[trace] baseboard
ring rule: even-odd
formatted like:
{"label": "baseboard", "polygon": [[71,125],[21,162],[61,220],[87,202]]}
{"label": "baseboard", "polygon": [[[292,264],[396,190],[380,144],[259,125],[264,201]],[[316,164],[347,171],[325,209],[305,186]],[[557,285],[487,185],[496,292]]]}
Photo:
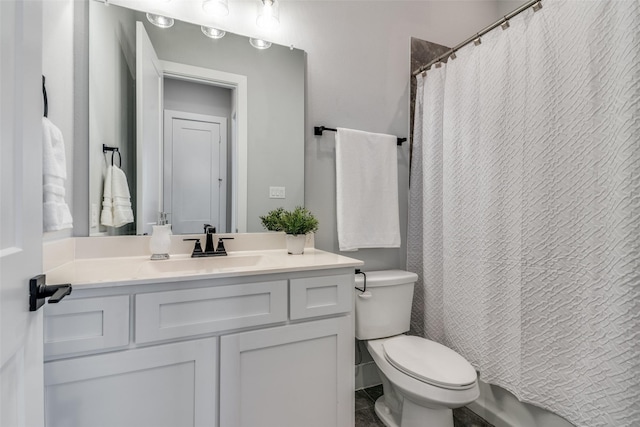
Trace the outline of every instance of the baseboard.
{"label": "baseboard", "polygon": [[355,389],[358,390],[367,388],[381,384],[381,382],[377,368],[374,361],[363,363],[355,366]]}
{"label": "baseboard", "polygon": [[498,386],[487,384],[480,381],[480,397],[475,401],[468,405],[468,408],[487,421],[497,427],[575,427],[563,418],[553,413],[533,405],[521,402],[512,394],[508,391]]}

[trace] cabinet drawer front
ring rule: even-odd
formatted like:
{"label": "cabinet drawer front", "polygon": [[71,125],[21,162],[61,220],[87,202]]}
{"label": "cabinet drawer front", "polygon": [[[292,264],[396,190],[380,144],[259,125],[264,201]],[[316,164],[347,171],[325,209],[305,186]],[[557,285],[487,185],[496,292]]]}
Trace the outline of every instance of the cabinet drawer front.
{"label": "cabinet drawer front", "polygon": [[287,320],[287,281],[277,281],[184,290],[136,295],[136,312],[135,341],[141,343],[216,332],[279,322]]}
{"label": "cabinet drawer front", "polygon": [[352,299],[354,283],[354,277],[350,274],[341,275],[296,279],[291,279],[290,294],[290,316],[292,320],[350,312],[352,309]]}
{"label": "cabinet drawer front", "polygon": [[129,342],[129,295],[81,299],[67,299],[58,304],[47,304],[44,314],[44,353],[45,359],[60,355],[102,350],[126,346]]}

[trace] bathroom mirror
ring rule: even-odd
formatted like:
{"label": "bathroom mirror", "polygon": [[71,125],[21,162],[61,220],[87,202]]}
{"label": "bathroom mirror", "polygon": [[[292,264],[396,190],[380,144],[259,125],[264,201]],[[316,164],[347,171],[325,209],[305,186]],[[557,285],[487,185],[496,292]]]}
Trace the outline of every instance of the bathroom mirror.
{"label": "bathroom mirror", "polygon": [[[207,38],[199,25],[176,20],[172,27],[163,29],[150,24],[143,12],[91,0],[89,4],[89,93],[90,235],[148,234],[159,211],[167,212],[176,234],[202,232],[203,223],[213,223],[220,232],[251,232],[264,231],[258,217],[279,206],[290,208],[304,204],[304,129],[305,51],[273,44],[269,49],[259,50],[251,45],[247,37],[229,33],[219,39]],[[127,178],[136,222],[118,228],[101,226],[101,215],[106,169],[113,162],[121,167]],[[140,30],[141,26],[157,58],[157,62],[151,61],[143,73],[136,69],[147,55],[147,48],[140,48]],[[118,147],[118,153],[103,152],[103,146]],[[155,70],[156,76],[149,80],[149,69]],[[139,208],[141,200],[145,200],[145,208]]]}

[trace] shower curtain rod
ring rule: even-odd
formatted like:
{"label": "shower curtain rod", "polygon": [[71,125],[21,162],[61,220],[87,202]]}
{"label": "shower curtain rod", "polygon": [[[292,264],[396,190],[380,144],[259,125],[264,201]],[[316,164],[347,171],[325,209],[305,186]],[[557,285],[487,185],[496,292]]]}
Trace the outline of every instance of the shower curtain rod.
{"label": "shower curtain rod", "polygon": [[480,43],[479,39],[482,36],[501,25],[507,25],[502,29],[505,29],[509,27],[508,21],[512,18],[531,7],[536,12],[542,8],[541,0],[531,0],[513,11],[502,18],[474,35],[463,42],[450,49],[444,54],[427,64],[420,67],[411,74],[416,76],[424,71],[429,69],[432,65],[436,64],[447,58],[455,59],[455,52],[470,43],[478,40],[478,44]]}

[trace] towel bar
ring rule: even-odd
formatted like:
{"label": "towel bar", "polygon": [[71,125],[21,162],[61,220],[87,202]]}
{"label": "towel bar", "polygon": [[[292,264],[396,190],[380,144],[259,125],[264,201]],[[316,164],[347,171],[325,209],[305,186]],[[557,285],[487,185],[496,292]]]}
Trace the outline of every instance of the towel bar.
{"label": "towel bar", "polygon": [[[318,136],[322,135],[324,131],[328,131],[337,132],[337,129],[327,127],[323,126],[317,126],[315,127],[314,128],[314,135]],[[397,145],[400,146],[408,139],[404,138],[399,138],[398,136],[397,141]]]}

